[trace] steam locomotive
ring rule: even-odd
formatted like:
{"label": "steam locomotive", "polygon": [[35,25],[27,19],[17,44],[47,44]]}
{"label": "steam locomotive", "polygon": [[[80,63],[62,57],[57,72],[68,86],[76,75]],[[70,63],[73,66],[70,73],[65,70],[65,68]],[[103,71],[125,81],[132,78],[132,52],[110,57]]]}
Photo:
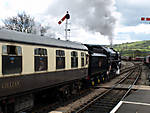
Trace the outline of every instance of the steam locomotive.
{"label": "steam locomotive", "polygon": [[112,49],[104,47],[100,45],[91,45],[78,43],[69,41],[58,40],[43,36],[39,36],[31,34],[28,34],[2,29],[0,31],[0,93],[0,113],[14,113],[22,111],[26,111],[28,109],[32,108],[39,98],[43,95],[48,93],[48,89],[55,89],[48,94],[58,95],[58,92],[61,92],[61,95],[68,95],[73,92],[81,90],[81,88],[91,84],[93,85],[109,80],[118,74],[120,67],[120,58],[118,52]]}

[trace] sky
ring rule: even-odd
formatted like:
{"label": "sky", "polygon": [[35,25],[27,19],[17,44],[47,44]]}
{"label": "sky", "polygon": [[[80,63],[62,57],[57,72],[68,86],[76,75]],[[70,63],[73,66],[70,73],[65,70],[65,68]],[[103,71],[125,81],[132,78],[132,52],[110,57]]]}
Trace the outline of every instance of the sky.
{"label": "sky", "polygon": [[19,13],[24,12],[24,11],[32,17],[39,23],[40,23],[44,26],[49,26],[46,35],[55,38],[59,38],[64,40],[65,34],[64,30],[65,28],[65,21],[60,25],[58,25],[58,22],[66,13],[68,10],[71,18],[68,21],[68,28],[72,30],[68,34],[68,40],[75,41],[83,43],[94,44],[99,44],[106,45],[110,44],[110,41],[113,41],[113,44],[117,44],[145,40],[150,40],[150,26],[149,22],[142,22],[140,17],[150,17],[149,10],[150,12],[150,6],[149,8],[150,0],[0,0],[0,26],[3,26],[3,20],[9,17],[15,16]]}

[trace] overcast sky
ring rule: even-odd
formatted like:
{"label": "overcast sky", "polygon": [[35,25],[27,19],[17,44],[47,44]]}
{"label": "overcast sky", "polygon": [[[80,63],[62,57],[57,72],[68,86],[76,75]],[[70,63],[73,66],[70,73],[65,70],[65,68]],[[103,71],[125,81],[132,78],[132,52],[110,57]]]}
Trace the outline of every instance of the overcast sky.
{"label": "overcast sky", "polygon": [[59,38],[64,39],[64,34],[65,22],[58,26],[58,21],[65,15],[67,10],[69,11],[71,17],[69,20],[69,27],[71,31],[68,38],[73,41],[76,41],[84,43],[97,44],[109,44],[109,39],[113,38],[113,44],[120,43],[131,42],[135,41],[144,40],[150,40],[150,24],[141,22],[141,17],[150,17],[150,12],[149,14],[150,9],[149,4],[150,4],[150,0],[0,0],[0,23],[1,27],[3,24],[2,20],[8,17],[15,16],[19,13],[24,11],[28,14],[35,18],[35,20],[43,25],[51,26],[48,30],[46,35],[52,35],[56,38],[61,37]]}

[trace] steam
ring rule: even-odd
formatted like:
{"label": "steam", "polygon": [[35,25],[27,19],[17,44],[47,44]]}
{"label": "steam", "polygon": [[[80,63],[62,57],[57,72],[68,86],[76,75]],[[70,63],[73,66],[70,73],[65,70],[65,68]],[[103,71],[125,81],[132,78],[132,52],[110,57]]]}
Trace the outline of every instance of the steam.
{"label": "steam", "polygon": [[116,18],[113,15],[113,13],[115,9],[114,4],[114,0],[56,0],[48,7],[47,14],[50,15],[51,15],[55,17],[60,17],[64,16],[65,12],[68,11],[70,12],[71,19],[71,23],[79,26],[87,30],[94,32],[98,32],[102,35],[108,36],[108,38],[111,43],[113,39],[113,35],[114,27],[116,22]]}

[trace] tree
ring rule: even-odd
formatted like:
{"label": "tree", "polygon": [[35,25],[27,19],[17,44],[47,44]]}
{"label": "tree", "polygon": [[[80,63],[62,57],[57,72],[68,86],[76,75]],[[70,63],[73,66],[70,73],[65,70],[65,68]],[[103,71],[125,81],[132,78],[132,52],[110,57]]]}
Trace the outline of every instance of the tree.
{"label": "tree", "polygon": [[[18,13],[17,16],[11,17],[8,18],[3,21],[5,25],[6,28],[11,30],[15,30],[21,32],[31,33],[36,34],[38,32],[36,28],[37,26],[35,24],[34,18],[33,18],[29,15],[28,15],[24,12],[22,13]],[[44,36],[45,32],[46,34],[47,29],[45,27],[41,26],[40,33],[41,36]]]}

